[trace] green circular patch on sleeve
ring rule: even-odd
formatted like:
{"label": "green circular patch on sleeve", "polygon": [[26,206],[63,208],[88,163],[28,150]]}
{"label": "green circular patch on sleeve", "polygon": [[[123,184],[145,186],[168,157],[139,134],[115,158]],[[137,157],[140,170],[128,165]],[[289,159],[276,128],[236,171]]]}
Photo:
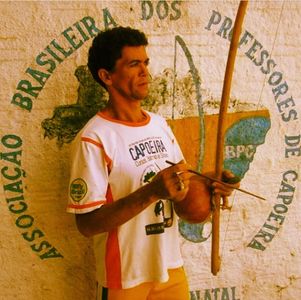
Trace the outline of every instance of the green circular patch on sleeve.
{"label": "green circular patch on sleeve", "polygon": [[72,199],[76,202],[78,202],[84,198],[88,190],[86,182],[81,178],[76,178],[78,179],[73,180],[71,184],[70,185],[70,195]]}

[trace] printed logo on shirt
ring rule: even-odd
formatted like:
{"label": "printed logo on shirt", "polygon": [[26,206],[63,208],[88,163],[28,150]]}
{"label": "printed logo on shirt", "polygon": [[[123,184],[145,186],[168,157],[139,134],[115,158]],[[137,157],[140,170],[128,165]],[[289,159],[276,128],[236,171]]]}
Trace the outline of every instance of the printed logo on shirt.
{"label": "printed logo on shirt", "polygon": [[78,202],[84,198],[87,192],[87,185],[85,181],[81,178],[76,178],[78,179],[73,180],[71,184],[70,185],[70,195],[72,199],[76,202]]}
{"label": "printed logo on shirt", "polygon": [[156,164],[152,164],[148,166],[144,169],[144,170],[141,177],[141,186],[147,184],[151,182],[156,175],[160,170],[160,169]]}
{"label": "printed logo on shirt", "polygon": [[159,234],[164,233],[165,229],[166,228],[171,227],[173,223],[173,207],[171,201],[165,200],[160,200],[156,203],[155,207],[154,212],[157,218],[161,215],[161,222],[149,224],[145,226],[146,234],[146,235]]}
{"label": "printed logo on shirt", "polygon": [[[158,200],[156,204],[155,203],[154,213],[159,222],[146,225],[145,227],[146,233],[146,235],[159,234],[160,234],[164,233],[165,229],[166,228],[171,227],[173,223],[173,209],[172,204],[171,202],[167,200],[161,199],[162,200]],[[145,169],[141,177],[141,185],[144,185],[149,183],[153,180],[156,175],[160,170],[159,166],[156,164],[152,164],[145,168]]]}
{"label": "printed logo on shirt", "polygon": [[140,140],[129,145],[129,152],[132,159],[135,163],[136,166],[140,166],[149,162],[152,161],[167,157],[168,156],[166,147],[165,146],[163,142],[161,137],[149,137],[143,140]]}
{"label": "printed logo on shirt", "polygon": [[[173,207],[171,201],[162,199],[155,204],[154,213],[159,222],[146,225],[145,230],[146,235],[164,233],[165,229],[172,226],[173,222]],[[156,164],[151,164],[145,168],[142,174],[141,179],[141,185],[147,184],[151,182],[160,170],[160,167]]]}

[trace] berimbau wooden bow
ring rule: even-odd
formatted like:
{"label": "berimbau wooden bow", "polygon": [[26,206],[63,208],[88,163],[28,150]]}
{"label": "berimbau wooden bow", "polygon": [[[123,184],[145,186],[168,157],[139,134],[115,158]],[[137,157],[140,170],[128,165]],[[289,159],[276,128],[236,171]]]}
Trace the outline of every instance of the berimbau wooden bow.
{"label": "berimbau wooden bow", "polygon": [[[224,140],[226,128],[225,129],[226,121],[226,117],[229,99],[235,60],[243,21],[248,1],[240,1],[233,29],[232,37],[229,50],[224,80],[221,102],[220,106],[219,115],[217,134],[216,160],[215,163],[215,177],[220,180],[222,179],[223,164],[224,158]],[[212,197],[212,233],[211,256],[211,271],[213,275],[216,275],[220,269],[220,257],[219,253],[220,229],[220,216],[221,196],[215,193]]]}

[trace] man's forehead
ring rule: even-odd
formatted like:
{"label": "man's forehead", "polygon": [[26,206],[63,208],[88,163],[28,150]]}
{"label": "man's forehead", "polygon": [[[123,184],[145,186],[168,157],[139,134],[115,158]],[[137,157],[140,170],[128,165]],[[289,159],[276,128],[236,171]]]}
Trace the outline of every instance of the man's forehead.
{"label": "man's forehead", "polygon": [[123,47],[122,51],[121,55],[122,54],[121,58],[128,60],[144,60],[148,59],[148,56],[146,51],[146,47],[142,45],[143,46],[127,46]]}

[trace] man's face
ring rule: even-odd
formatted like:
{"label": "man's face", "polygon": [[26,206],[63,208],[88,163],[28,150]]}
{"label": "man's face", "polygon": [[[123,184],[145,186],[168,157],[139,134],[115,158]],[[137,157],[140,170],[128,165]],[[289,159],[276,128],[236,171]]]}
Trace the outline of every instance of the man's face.
{"label": "man's face", "polygon": [[113,96],[118,97],[122,97],[127,100],[142,100],[147,96],[148,92],[149,76],[148,67],[149,59],[146,52],[145,46],[139,46],[135,47],[129,46],[125,46],[122,51],[122,57],[116,61],[114,70],[110,72],[111,82],[110,86],[108,87]]}

